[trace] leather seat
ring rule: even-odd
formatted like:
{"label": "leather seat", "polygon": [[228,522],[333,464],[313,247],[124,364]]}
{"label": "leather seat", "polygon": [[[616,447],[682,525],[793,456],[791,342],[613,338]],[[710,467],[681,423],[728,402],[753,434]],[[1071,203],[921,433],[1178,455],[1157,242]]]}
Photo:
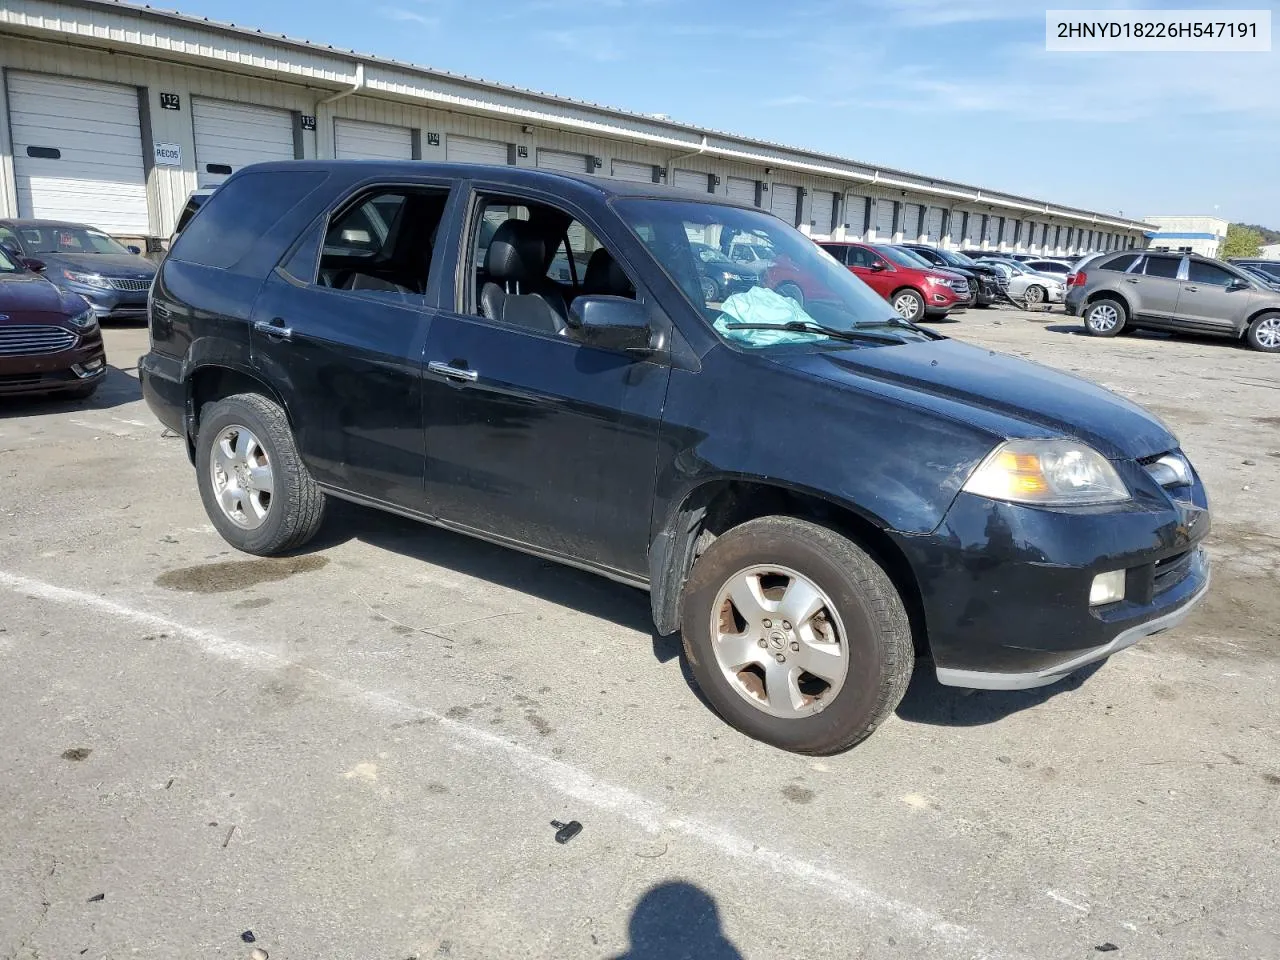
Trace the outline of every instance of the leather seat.
{"label": "leather seat", "polygon": [[479,299],[480,312],[485,317],[545,332],[560,334],[567,328],[567,310],[561,290],[546,276],[548,261],[545,240],[528,221],[511,219],[498,226],[487,250],[484,267],[486,280],[481,289]]}
{"label": "leather seat", "polygon": [[588,261],[583,282],[583,293],[587,295],[605,295],[634,298],[635,290],[625,273],[605,248],[601,247],[594,251]]}

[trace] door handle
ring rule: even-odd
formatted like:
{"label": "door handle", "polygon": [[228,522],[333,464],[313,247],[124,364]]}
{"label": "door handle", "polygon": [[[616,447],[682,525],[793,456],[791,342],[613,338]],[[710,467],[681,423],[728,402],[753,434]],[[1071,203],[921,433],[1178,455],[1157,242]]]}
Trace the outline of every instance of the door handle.
{"label": "door handle", "polygon": [[457,367],[442,361],[432,361],[427,364],[428,371],[445,376],[450,379],[472,382],[478,380],[478,371]]}
{"label": "door handle", "polygon": [[285,340],[289,340],[292,336],[292,331],[290,327],[285,326],[280,318],[274,318],[272,321],[260,320],[254,322],[253,327],[255,330],[267,336]]}
{"label": "door handle", "polygon": [[1136,284],[1140,283],[1140,280],[1135,278],[1125,278],[1125,282],[1132,284]]}
{"label": "door handle", "polygon": [[1189,285],[1184,287],[1184,290],[1191,292],[1197,292],[1199,287]]}

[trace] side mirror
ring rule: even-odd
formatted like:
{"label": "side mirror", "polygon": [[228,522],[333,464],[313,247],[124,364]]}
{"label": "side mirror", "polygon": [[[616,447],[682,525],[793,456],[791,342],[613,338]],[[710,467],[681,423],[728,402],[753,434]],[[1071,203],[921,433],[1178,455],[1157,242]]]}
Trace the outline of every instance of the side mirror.
{"label": "side mirror", "polygon": [[881,272],[885,270],[886,266],[884,262],[877,260],[870,265],[869,269],[875,272]]}
{"label": "side mirror", "polygon": [[44,272],[46,268],[46,263],[36,258],[28,258],[22,260],[23,265],[33,272],[38,273]]}
{"label": "side mirror", "polygon": [[654,331],[649,322],[648,313],[644,305],[630,298],[592,295],[579,297],[573,300],[569,309],[569,326],[580,342],[586,345],[647,356],[660,350],[665,346],[663,335]]}
{"label": "side mirror", "polygon": [[136,245],[130,245],[126,248],[131,254],[138,255],[142,254],[141,248]]}
{"label": "side mirror", "polygon": [[1233,278],[1228,284],[1226,288],[1227,291],[1233,291],[1249,289],[1251,286],[1248,281],[1241,278]]}

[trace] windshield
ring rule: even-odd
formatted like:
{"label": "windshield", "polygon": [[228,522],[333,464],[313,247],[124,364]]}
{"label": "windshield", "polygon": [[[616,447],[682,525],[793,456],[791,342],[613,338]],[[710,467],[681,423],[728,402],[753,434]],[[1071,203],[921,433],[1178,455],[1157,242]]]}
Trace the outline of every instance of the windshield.
{"label": "windshield", "polygon": [[696,254],[703,263],[729,264],[732,263],[726,255],[718,249],[699,243],[692,243],[691,246]]}
{"label": "windshield", "polygon": [[874,245],[873,249],[896,264],[916,269],[930,268],[934,266],[914,253],[898,247],[883,245]]}
{"label": "windshield", "polygon": [[989,262],[999,266],[1003,266],[1015,274],[1027,274],[1031,272],[1025,268],[1022,264],[1016,261],[1004,259],[994,259]]}
{"label": "windshield", "polygon": [[[808,238],[770,214],[741,208],[678,200],[618,198],[612,206],[688,300],[722,338],[744,347],[758,348],[784,343],[812,343],[830,338],[820,333],[796,331],[796,325],[818,324],[838,333],[877,327],[896,330],[904,341],[930,338],[902,321],[886,301]],[[697,267],[697,251],[700,245],[723,251],[738,247],[745,238],[759,247],[764,240],[775,263],[759,275],[745,278],[741,287],[727,296],[704,283]],[[763,330],[740,329],[746,325],[768,327]]]}
{"label": "windshield", "polygon": [[23,244],[29,255],[48,254],[129,254],[127,249],[102,232],[89,228],[71,225],[49,225],[40,227],[24,226],[18,230]]}
{"label": "windshield", "polygon": [[949,263],[953,265],[964,266],[972,266],[976,265],[976,261],[962,253],[943,250],[938,250],[939,254]]}

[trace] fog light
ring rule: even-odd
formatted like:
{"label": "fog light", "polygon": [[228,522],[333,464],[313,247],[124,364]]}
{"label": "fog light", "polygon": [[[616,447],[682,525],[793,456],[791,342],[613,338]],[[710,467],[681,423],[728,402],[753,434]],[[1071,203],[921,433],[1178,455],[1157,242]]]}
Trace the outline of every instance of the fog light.
{"label": "fog light", "polygon": [[1092,582],[1089,600],[1090,606],[1096,606],[1116,602],[1124,598],[1126,578],[1126,573],[1123,569],[1097,575]]}

